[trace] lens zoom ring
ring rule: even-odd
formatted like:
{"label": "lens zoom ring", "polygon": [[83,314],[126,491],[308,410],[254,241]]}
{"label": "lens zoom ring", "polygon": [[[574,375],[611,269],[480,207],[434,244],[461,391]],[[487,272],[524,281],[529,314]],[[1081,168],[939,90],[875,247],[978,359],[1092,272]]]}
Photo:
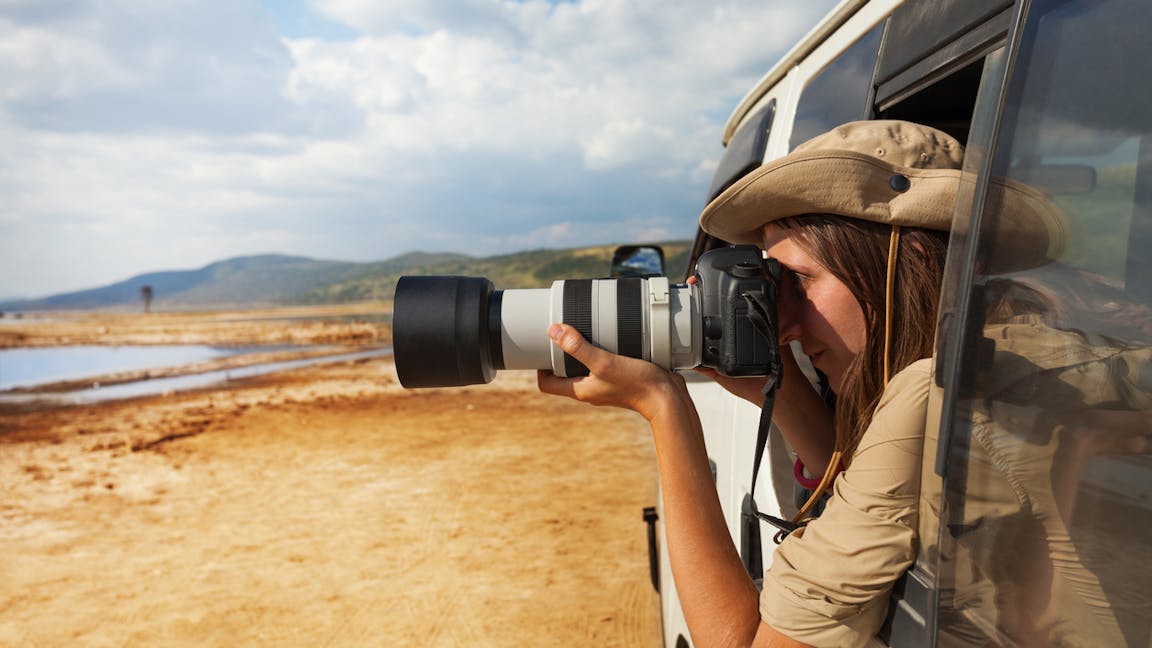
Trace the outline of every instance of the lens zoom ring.
{"label": "lens zoom ring", "polygon": [[[593,335],[591,305],[592,307],[592,280],[565,280],[563,291],[563,323],[570,325],[577,329],[585,339],[594,342]],[[565,372],[568,377],[585,376],[590,374],[586,366],[565,353]]]}
{"label": "lens zoom ring", "polygon": [[619,278],[617,284],[617,345],[618,353],[628,357],[643,358],[643,302],[642,297],[643,287],[641,278]]}
{"label": "lens zoom ring", "polygon": [[505,369],[502,345],[502,304],[503,290],[493,292],[489,297],[487,314],[489,330],[488,346],[490,361],[494,369],[501,370]]}

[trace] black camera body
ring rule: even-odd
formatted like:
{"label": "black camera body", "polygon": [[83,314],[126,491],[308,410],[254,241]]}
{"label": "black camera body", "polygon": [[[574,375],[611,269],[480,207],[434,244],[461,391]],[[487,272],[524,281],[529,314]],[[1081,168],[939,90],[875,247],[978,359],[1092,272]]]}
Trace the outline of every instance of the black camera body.
{"label": "black camera body", "polygon": [[[764,258],[760,250],[751,244],[710,250],[699,257],[694,274],[701,293],[700,300],[703,340],[700,363],[728,376],[767,376],[774,367],[778,343],[775,337],[776,303],[780,272],[778,261]],[[773,335],[772,339],[757,329],[756,319],[758,312],[763,315],[767,310],[768,324]]]}

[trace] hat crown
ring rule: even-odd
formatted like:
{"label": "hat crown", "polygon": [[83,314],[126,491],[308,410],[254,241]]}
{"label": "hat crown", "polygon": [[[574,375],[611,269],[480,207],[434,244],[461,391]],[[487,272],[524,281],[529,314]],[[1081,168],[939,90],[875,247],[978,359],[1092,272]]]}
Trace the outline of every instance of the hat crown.
{"label": "hat crown", "polygon": [[[786,218],[811,214],[828,214],[891,225],[949,232],[961,182],[964,148],[956,139],[937,129],[909,122],[882,120],[850,122],[809,140],[785,156],[770,161],[739,179],[706,206],[699,220],[704,232],[731,243],[761,244],[764,225]],[[986,201],[999,216],[992,224],[1007,234],[1001,238],[1010,251],[996,255],[998,272],[1007,270],[1004,260],[1010,260],[1012,269],[1034,267],[1059,258],[1069,236],[1063,213],[1042,192],[1006,178],[990,177]]]}
{"label": "hat crown", "polygon": [[897,166],[913,169],[960,169],[965,149],[956,139],[936,129],[904,121],[890,120],[850,122],[813,138],[797,147],[793,153],[814,153],[822,151],[848,151],[873,157]]}

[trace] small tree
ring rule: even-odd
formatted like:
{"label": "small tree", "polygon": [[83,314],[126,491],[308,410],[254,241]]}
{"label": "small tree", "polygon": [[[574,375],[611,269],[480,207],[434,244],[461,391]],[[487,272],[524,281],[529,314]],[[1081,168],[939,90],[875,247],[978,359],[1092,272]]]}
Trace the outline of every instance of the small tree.
{"label": "small tree", "polygon": [[149,285],[145,285],[140,288],[140,294],[144,304],[144,309],[145,313],[149,313],[151,304],[153,299],[153,288]]}

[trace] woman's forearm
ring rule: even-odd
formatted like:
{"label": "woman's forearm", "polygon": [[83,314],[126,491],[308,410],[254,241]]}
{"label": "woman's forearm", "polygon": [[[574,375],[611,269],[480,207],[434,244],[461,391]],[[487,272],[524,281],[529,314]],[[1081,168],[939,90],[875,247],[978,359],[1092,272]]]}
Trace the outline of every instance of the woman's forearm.
{"label": "woman's forearm", "polygon": [[743,566],[729,534],[716,491],[698,418],[694,408],[681,402],[651,420],[661,482],[664,523],[668,554],[684,614],[696,644],[702,646],[729,646],[750,645],[760,623],[757,590]]}
{"label": "woman's forearm", "polygon": [[[797,363],[791,348],[784,346],[781,350],[782,372],[779,390],[776,395],[773,420],[789,444],[793,448],[812,476],[822,474],[834,449],[835,441],[834,425],[831,411],[811,385]],[[765,378],[733,377],[724,376],[709,368],[700,370],[731,393],[760,407],[764,400],[762,390],[765,383]]]}
{"label": "woman's forearm", "polygon": [[638,412],[651,424],[656,450],[664,504],[663,517],[668,554],[686,618],[697,646],[795,645],[760,620],[757,591],[741,562],[729,534],[715,487],[699,418],[683,378],[643,361],[611,354],[588,343],[571,326],[553,325],[548,334],[559,347],[589,367],[590,375],[580,378],[561,378],[542,370],[538,375],[540,390],[595,404],[622,407]]}
{"label": "woman's forearm", "polygon": [[776,397],[773,420],[790,446],[794,449],[810,476],[822,475],[835,448],[835,431],[832,411],[808,381],[789,350],[782,348],[783,366],[781,385]]}
{"label": "woman's forearm", "polygon": [[660,409],[657,416],[649,419],[652,427],[661,482],[666,546],[682,609],[695,645],[703,647],[754,646],[758,648],[802,648],[806,645],[790,639],[762,621],[759,612],[759,593],[745,569],[729,534],[715,487],[698,415],[685,390],[679,403]]}

